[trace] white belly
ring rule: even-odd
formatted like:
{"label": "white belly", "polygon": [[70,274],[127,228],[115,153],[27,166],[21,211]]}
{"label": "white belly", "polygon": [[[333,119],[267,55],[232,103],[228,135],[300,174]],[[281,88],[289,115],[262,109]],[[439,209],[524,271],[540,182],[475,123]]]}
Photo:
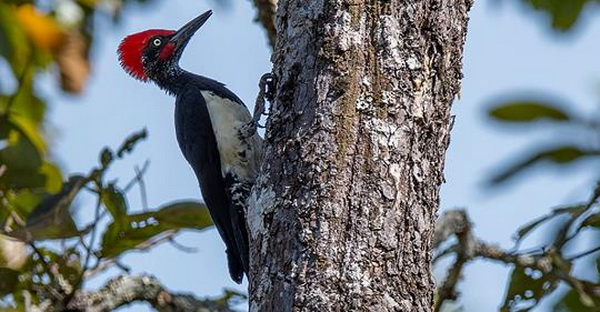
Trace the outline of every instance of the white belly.
{"label": "white belly", "polygon": [[220,155],[221,167],[223,178],[229,173],[232,173],[242,180],[254,180],[259,170],[260,152],[262,142],[259,136],[256,134],[248,138],[242,139],[239,134],[239,129],[251,120],[251,115],[246,107],[231,100],[220,97],[209,91],[202,91],[210,116],[212,126],[216,139]]}

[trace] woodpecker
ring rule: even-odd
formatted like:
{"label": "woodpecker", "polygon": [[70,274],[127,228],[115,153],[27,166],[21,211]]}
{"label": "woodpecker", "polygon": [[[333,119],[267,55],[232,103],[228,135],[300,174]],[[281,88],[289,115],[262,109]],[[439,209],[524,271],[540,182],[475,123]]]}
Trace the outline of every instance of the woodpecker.
{"label": "woodpecker", "polygon": [[188,161],[196,176],[205,202],[216,227],[225,244],[230,276],[236,283],[241,283],[244,273],[248,274],[249,266],[248,238],[245,219],[246,202],[250,191],[258,172],[261,153],[261,138],[253,131],[246,131],[253,120],[248,110],[240,98],[218,81],[183,70],[179,65],[179,60],[190,39],[212,14],[210,10],[192,20],[176,31],[157,29],[144,31],[125,37],[117,49],[122,68],[133,77],[144,82],[152,81],[169,94],[175,96],[175,122],[177,139],[184,158]]}

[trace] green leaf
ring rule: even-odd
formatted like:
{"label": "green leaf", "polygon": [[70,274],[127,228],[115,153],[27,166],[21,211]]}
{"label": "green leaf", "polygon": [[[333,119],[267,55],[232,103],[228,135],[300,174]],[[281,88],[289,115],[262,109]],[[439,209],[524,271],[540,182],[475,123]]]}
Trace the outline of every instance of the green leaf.
{"label": "green leaf", "polygon": [[[0,141],[8,140],[10,132],[14,129],[12,123],[8,120],[8,116],[1,114],[4,112],[3,107],[5,104],[7,100],[7,96],[1,96],[0,94]],[[0,149],[4,148],[4,147],[0,145]],[[2,142],[5,143],[9,143],[7,142]]]}
{"label": "green leaf", "polygon": [[101,198],[102,202],[106,208],[111,214],[114,221],[120,221],[127,213],[127,203],[123,194],[116,186],[114,183],[110,183],[107,187],[102,190],[101,194]]}
{"label": "green leaf", "polygon": [[49,193],[57,193],[62,189],[63,185],[63,179],[62,174],[59,168],[54,164],[48,162],[44,162],[40,168],[40,173],[46,177],[45,186],[45,190]]}
{"label": "green leaf", "polygon": [[600,298],[594,298],[587,296],[582,296],[575,290],[571,289],[570,291],[565,294],[559,302],[557,302],[553,309],[554,312],[600,312]]}
{"label": "green leaf", "polygon": [[586,206],[584,205],[577,205],[571,206],[558,208],[554,209],[551,213],[541,217],[519,228],[515,237],[516,242],[519,242],[532,231],[540,225],[546,221],[557,216],[565,213],[569,213],[573,215],[576,215],[581,212],[585,210]]}
{"label": "green leaf", "polygon": [[[35,92],[33,89],[33,79],[26,79],[21,86],[18,94],[14,96],[13,102],[10,111],[11,118],[17,118],[26,120],[29,125],[25,126],[32,128],[34,132],[41,133],[39,127],[44,120],[46,105],[42,100],[35,96]],[[33,73],[26,78],[33,77]]]}
{"label": "green leaf", "polygon": [[124,217],[124,223],[115,222],[109,225],[106,231],[103,235],[101,253],[103,257],[110,258],[116,257],[122,253],[127,251],[142,248],[141,244],[150,241],[166,231],[177,231],[183,229],[190,229],[201,230],[207,228],[213,224],[208,211],[206,205],[194,202],[178,202],[163,207],[156,211],[129,215]]}
{"label": "green leaf", "polygon": [[[44,161],[43,152],[41,149],[45,149],[43,139],[36,129],[33,129],[34,125],[25,118],[15,117],[15,115],[11,115],[7,118],[0,117],[0,138],[4,139],[5,148],[0,148],[0,163],[6,166],[5,171],[0,177],[0,188],[22,189],[27,188],[44,188],[51,193],[55,193],[59,191],[62,185],[62,176],[59,168],[50,162]],[[39,141],[34,143],[32,139]]]}
{"label": "green leaf", "polygon": [[555,277],[533,269],[519,266],[515,266],[512,272],[509,285],[504,303],[501,309],[502,312],[515,311],[518,307],[520,311],[528,311],[537,305],[542,298],[556,289],[558,281]]}
{"label": "green leaf", "polygon": [[184,228],[200,230],[213,225],[213,223],[207,208],[205,204],[196,202],[189,202],[177,202],[161,207],[154,215],[155,218],[164,225],[169,227],[172,229]]}
{"label": "green leaf", "polygon": [[[8,23],[0,23],[0,55],[4,58],[9,58],[11,54],[11,46],[9,36],[9,29],[11,28]],[[2,5],[0,7],[0,19],[4,21],[13,17],[7,11],[6,6]]]}
{"label": "green leaf", "polygon": [[0,203],[0,224],[6,224],[8,216],[10,215],[10,213],[5,203],[1,202]]}
{"label": "green leaf", "polygon": [[56,194],[44,194],[41,200],[27,217],[25,227],[21,228],[17,228],[10,232],[9,235],[24,241],[31,241],[53,239],[61,239],[74,237],[79,235],[80,233],[70,211],[70,208],[75,197],[83,187],[88,180],[80,176],[71,176],[68,181],[64,183],[60,192]]}
{"label": "green leaf", "polygon": [[596,213],[589,216],[582,222],[581,227],[585,227],[587,226],[591,227],[600,228],[600,213]]}
{"label": "green leaf", "polygon": [[6,268],[0,268],[0,298],[4,296],[13,292],[16,287],[18,283],[19,272]]}
{"label": "green leaf", "polygon": [[44,194],[41,192],[36,192],[29,190],[23,190],[17,194],[13,197],[9,197],[8,199],[10,206],[18,215],[24,221],[30,213],[42,202],[42,198]]}
{"label": "green leaf", "polygon": [[17,77],[22,70],[32,52],[31,46],[25,33],[15,15],[14,5],[0,3],[0,19],[3,23],[0,23],[0,54],[8,60],[8,61]]}
{"label": "green leaf", "polygon": [[138,142],[147,138],[147,131],[148,130],[144,129],[143,130],[136,132],[131,135],[124,141],[120,147],[117,152],[117,157],[122,158],[123,157],[125,153],[130,153]]}
{"label": "green leaf", "polygon": [[583,8],[590,1],[586,0],[529,0],[529,2],[533,8],[544,12],[551,16],[552,23],[552,27],[558,30],[564,31],[570,29],[576,22],[580,16]]}
{"label": "green leaf", "polygon": [[60,254],[58,259],[54,263],[58,264],[58,272],[70,285],[74,285],[78,282],[80,277],[82,273],[81,256],[79,252],[74,248],[66,250],[63,254]]}
{"label": "green leaf", "polygon": [[0,187],[17,189],[28,188],[44,187],[46,183],[46,177],[40,171],[41,167],[43,163],[42,156],[37,148],[18,130],[12,128],[9,131],[7,140],[8,146],[0,150],[0,163],[6,165],[6,170],[0,177]]}
{"label": "green leaf", "polygon": [[6,268],[0,268],[0,298],[8,294],[12,293],[18,284],[19,280],[19,272]]}
{"label": "green leaf", "polygon": [[111,164],[114,159],[113,153],[111,149],[107,147],[106,147],[104,148],[103,148],[100,154],[100,162],[103,169],[106,169]]}
{"label": "green leaf", "polygon": [[548,119],[558,121],[566,121],[570,119],[569,115],[565,112],[555,107],[550,104],[536,101],[516,101],[506,103],[492,109],[489,112],[490,117],[505,122],[529,122],[536,121],[540,119]]}
{"label": "green leaf", "polygon": [[553,148],[546,150],[539,151],[528,157],[505,168],[495,175],[494,175],[490,181],[492,185],[503,183],[517,174],[537,163],[544,161],[559,165],[565,165],[579,160],[585,157],[600,155],[600,151],[590,150],[584,150],[574,146],[563,146],[561,147]]}
{"label": "green leaf", "polygon": [[[121,159],[125,154],[131,152],[137,143],[147,137],[147,131],[144,129],[140,131],[135,133],[134,133],[127,138],[121,145],[117,151],[116,156]],[[106,170],[115,159],[115,154],[110,148],[106,147],[100,152],[100,163],[103,170]]]}
{"label": "green leaf", "polygon": [[567,146],[543,152],[543,157],[557,164],[562,164],[572,162],[581,158],[585,156],[599,155],[599,151],[589,151],[583,150],[577,147]]}

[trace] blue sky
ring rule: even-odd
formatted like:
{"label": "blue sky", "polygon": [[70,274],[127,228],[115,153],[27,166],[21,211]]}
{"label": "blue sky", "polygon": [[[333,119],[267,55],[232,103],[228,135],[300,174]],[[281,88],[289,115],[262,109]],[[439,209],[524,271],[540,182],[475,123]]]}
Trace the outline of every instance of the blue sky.
{"label": "blue sky", "polygon": [[[488,1],[477,1],[472,12],[464,58],[464,77],[460,99],[454,103],[453,112],[457,117],[446,162],[446,183],[442,188],[442,209],[466,206],[476,225],[476,234],[488,241],[510,248],[512,235],[518,226],[548,211],[549,206],[585,199],[598,167],[579,168],[572,172],[534,170],[508,187],[492,190],[483,187],[483,182],[497,167],[528,147],[531,142],[556,140],[549,131],[534,131],[525,136],[526,131],[504,131],[484,119],[486,103],[504,94],[548,91],[575,104],[571,107],[587,114],[597,114],[600,95],[600,63],[596,61],[599,49],[600,22],[588,20],[574,36],[564,37],[551,34],[543,24],[543,16],[533,20],[518,4],[493,5]],[[110,173],[124,183],[134,175],[134,166],[141,166],[147,158],[151,163],[145,179],[151,208],[176,199],[200,199],[196,180],[180,152],[175,139],[173,121],[173,99],[151,84],[144,84],[129,77],[120,69],[115,52],[121,39],[128,34],[150,28],[175,29],[205,10],[214,9],[214,15],[189,44],[181,63],[183,68],[223,81],[247,103],[254,103],[259,77],[270,70],[269,51],[262,29],[252,22],[255,13],[249,1],[233,1],[229,7],[216,6],[211,1],[158,0],[155,5],[127,10],[123,24],[115,27],[100,17],[97,27],[102,35],[97,37],[93,58],[93,72],[88,88],[82,97],[64,96],[49,79],[43,86],[48,99],[53,103],[50,115],[56,157],[67,173],[86,172],[96,163],[99,150],[105,145],[116,146],[130,133],[146,127],[150,136],[125,160],[118,163]],[[129,253],[122,262],[132,267],[134,273],[148,272],[156,276],[171,290],[192,292],[198,295],[219,295],[224,287],[244,290],[246,284],[237,287],[228,277],[223,246],[215,230],[188,232],[177,239],[183,245],[198,248],[196,253],[184,253],[167,244],[146,253]],[[467,267],[464,282],[460,284],[465,311],[494,311],[503,299],[508,268],[492,263],[478,262]],[[76,212],[81,221],[90,220],[92,205],[83,197]],[[130,192],[130,206],[140,207],[138,191]],[[122,309],[126,311],[148,311],[147,307],[138,304]],[[88,287],[100,286],[106,275],[90,281]],[[440,277],[443,271],[438,269],[435,276]]]}

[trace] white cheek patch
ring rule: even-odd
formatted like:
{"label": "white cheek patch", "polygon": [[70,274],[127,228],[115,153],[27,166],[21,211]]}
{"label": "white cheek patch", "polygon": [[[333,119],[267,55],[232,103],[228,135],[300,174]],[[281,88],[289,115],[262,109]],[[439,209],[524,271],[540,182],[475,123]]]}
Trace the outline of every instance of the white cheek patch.
{"label": "white cheek patch", "polygon": [[247,139],[242,139],[239,134],[239,129],[251,120],[251,116],[248,110],[245,106],[228,99],[219,96],[210,91],[202,91],[201,93],[205,100],[210,117],[211,123],[216,139],[220,155],[222,175],[224,178],[229,171],[242,180],[254,180],[257,173],[260,159],[261,138],[256,134]]}

